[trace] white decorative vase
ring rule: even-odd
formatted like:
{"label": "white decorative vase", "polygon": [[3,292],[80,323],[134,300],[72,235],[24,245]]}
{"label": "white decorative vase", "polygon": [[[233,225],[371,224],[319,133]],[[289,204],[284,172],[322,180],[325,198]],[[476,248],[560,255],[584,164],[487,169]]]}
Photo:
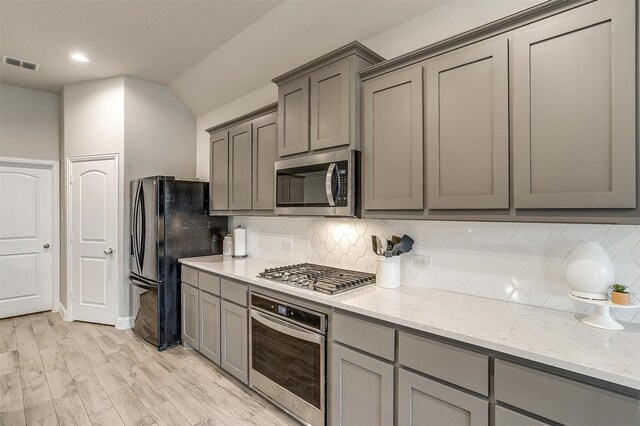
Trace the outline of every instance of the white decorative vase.
{"label": "white decorative vase", "polygon": [[578,297],[600,300],[607,300],[609,286],[614,282],[614,272],[613,267],[606,253],[598,242],[594,241],[580,242],[572,251],[568,257],[565,272],[567,280],[571,288],[571,294]]}

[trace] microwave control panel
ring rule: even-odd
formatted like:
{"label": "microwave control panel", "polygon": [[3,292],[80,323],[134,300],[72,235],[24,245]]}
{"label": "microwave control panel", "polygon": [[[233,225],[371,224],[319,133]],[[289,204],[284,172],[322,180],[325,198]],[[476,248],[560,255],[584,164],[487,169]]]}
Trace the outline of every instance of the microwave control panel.
{"label": "microwave control panel", "polygon": [[347,198],[348,200],[348,164],[345,160],[345,162],[339,162],[337,166],[337,171],[339,184],[339,188],[336,199],[336,206],[341,207],[346,207],[348,204]]}

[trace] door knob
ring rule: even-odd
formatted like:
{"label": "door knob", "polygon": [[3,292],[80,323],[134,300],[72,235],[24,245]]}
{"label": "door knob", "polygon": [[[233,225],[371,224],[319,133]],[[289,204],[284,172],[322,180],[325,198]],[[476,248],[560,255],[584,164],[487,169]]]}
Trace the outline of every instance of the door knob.
{"label": "door knob", "polygon": [[44,245],[43,243],[43,248],[47,249],[50,248],[50,244],[49,243],[45,243]]}
{"label": "door knob", "polygon": [[111,248],[107,248],[109,249],[104,250],[104,254],[107,255],[113,254],[114,250]]}

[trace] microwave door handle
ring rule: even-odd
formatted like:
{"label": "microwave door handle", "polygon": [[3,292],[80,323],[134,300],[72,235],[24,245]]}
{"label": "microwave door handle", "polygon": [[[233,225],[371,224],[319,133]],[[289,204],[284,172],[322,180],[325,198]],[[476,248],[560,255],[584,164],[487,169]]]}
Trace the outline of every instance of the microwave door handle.
{"label": "microwave door handle", "polygon": [[276,318],[270,318],[257,311],[253,310],[251,312],[251,317],[263,325],[288,336],[314,343],[322,343],[324,336],[306,330],[302,328]]}
{"label": "microwave door handle", "polygon": [[327,171],[325,181],[325,186],[328,202],[331,207],[335,207],[335,198],[333,192],[333,175],[336,169],[336,163],[331,163]]}

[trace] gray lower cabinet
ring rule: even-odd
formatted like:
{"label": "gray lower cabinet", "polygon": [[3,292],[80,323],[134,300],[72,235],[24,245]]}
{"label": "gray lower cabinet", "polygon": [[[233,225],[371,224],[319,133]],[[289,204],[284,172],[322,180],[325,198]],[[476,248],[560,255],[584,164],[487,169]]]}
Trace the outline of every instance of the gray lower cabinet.
{"label": "gray lower cabinet", "polygon": [[199,349],[199,315],[198,288],[187,284],[183,282],[181,285],[181,333],[183,341],[195,349]]}
{"label": "gray lower cabinet", "polygon": [[331,424],[335,426],[342,425],[346,426],[359,425],[373,426],[378,425],[392,425],[394,416],[394,365],[363,354],[334,343],[332,347],[330,386],[330,408]]}
{"label": "gray lower cabinet", "polygon": [[280,157],[309,151],[309,78],[305,77],[291,82],[278,88],[279,119],[278,124],[279,131],[278,136],[278,153]]}
{"label": "gray lower cabinet", "polygon": [[513,35],[513,99],[515,208],[634,208],[636,204],[636,46],[635,8],[637,1],[598,1],[563,14],[531,25]]}
{"label": "gray lower cabinet", "polygon": [[221,341],[220,334],[221,330],[220,323],[220,311],[221,303],[220,298],[212,294],[199,290],[199,318],[200,340],[199,349],[202,354],[217,364],[220,365],[220,349]]}
{"label": "gray lower cabinet", "polygon": [[244,383],[248,383],[248,309],[237,305],[227,300],[222,300],[220,305],[221,317],[221,327],[220,366],[228,372]]}
{"label": "gray lower cabinet", "polygon": [[228,130],[210,134],[210,167],[209,202],[211,211],[225,211],[229,210],[229,145]]}
{"label": "gray lower cabinet", "polygon": [[426,61],[426,126],[428,200],[427,207],[431,209],[509,209],[509,178],[508,41],[506,36],[499,36],[486,42],[475,44]]}
{"label": "gray lower cabinet", "polygon": [[424,194],[423,135],[423,67],[419,65],[410,68],[398,70],[363,83],[363,128],[364,208],[368,210],[420,210],[424,208],[423,198]]}
{"label": "gray lower cabinet", "polygon": [[498,403],[503,403],[508,405],[567,426],[640,425],[640,401],[636,398],[623,395],[573,380],[496,358],[494,366],[494,376],[495,398]]}
{"label": "gray lower cabinet", "polygon": [[232,210],[251,210],[252,206],[252,138],[252,125],[250,122],[238,125],[229,129],[229,208]]}
{"label": "gray lower cabinet", "polygon": [[542,422],[525,415],[521,414],[509,409],[499,406],[495,406],[495,419],[494,426],[550,426],[549,423]]}
{"label": "gray lower cabinet", "polygon": [[398,372],[398,425],[417,425],[478,426],[489,426],[489,402],[408,371],[401,368]]}
{"label": "gray lower cabinet", "polygon": [[275,180],[275,170],[274,165],[278,157],[278,142],[277,113],[272,113],[253,120],[253,210],[274,210]]}

